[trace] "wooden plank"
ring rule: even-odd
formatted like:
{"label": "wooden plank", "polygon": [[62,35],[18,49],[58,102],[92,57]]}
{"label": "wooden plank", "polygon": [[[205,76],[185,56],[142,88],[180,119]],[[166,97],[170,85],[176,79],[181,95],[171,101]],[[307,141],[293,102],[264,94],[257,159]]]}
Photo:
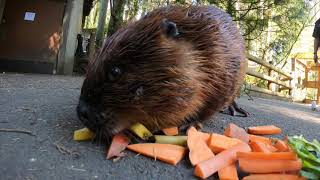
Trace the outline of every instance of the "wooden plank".
{"label": "wooden plank", "polygon": [[313,66],[310,68],[308,68],[312,71],[319,71],[320,67],[320,66]]}
{"label": "wooden plank", "polygon": [[307,81],[305,85],[306,88],[319,88],[316,86],[319,86],[319,83],[315,81]]}
{"label": "wooden plank", "polygon": [[296,59],[296,62],[305,68],[307,68],[307,65]]}
{"label": "wooden plank", "polygon": [[292,78],[289,80],[293,79],[291,75],[290,74],[285,72],[279,68],[276,67],[272,65],[267,62],[263,61],[260,59],[256,57],[249,54],[247,54],[247,56],[249,60],[257,63],[264,66],[277,72],[289,78]]}
{"label": "wooden plank", "polygon": [[289,89],[293,89],[290,86],[283,82],[267,75],[265,75],[261,73],[255,71],[251,69],[247,69],[247,74],[255,77],[263,79],[269,81],[273,83],[275,83],[282,86],[287,87]]}
{"label": "wooden plank", "polygon": [[277,96],[290,99],[292,98],[291,96],[282,94],[278,92],[274,92],[266,89],[255,86],[247,86],[246,89],[249,89],[247,90],[252,91],[266,94],[270,95]]}

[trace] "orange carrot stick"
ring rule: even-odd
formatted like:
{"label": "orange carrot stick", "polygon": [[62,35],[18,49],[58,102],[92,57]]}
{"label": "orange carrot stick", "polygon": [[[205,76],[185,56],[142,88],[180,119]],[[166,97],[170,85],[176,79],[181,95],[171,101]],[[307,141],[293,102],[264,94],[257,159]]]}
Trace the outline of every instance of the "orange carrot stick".
{"label": "orange carrot stick", "polygon": [[179,131],[178,132],[178,127],[169,127],[171,128],[166,128],[162,129],[162,130],[165,135],[172,136],[178,135]]}
{"label": "orange carrot stick", "polygon": [[266,143],[270,145],[273,145],[271,139],[266,137],[254,135],[249,135],[249,140],[252,141],[256,141]]}
{"label": "orange carrot stick", "polygon": [[123,134],[116,134],[113,138],[107,154],[107,159],[109,159],[113,157],[120,157],[125,155],[121,152],[124,150],[125,150],[129,143],[129,139]]}
{"label": "orange carrot stick", "polygon": [[243,178],[242,180],[307,180],[304,178],[296,175],[280,174],[257,174],[253,175],[250,175]]}
{"label": "orange carrot stick", "polygon": [[198,131],[198,132],[201,136],[202,138],[206,143],[208,145],[210,141],[211,134]]}
{"label": "orange carrot stick", "polygon": [[273,125],[268,125],[266,126],[262,126],[250,127],[248,128],[248,132],[251,134],[262,135],[266,135],[281,134],[281,129]]}
{"label": "orange carrot stick", "polygon": [[194,175],[203,179],[205,179],[212,175],[223,168],[233,164],[237,161],[237,152],[249,152],[251,151],[250,146],[242,142],[234,146],[229,149],[222,152],[218,154],[214,157],[208,160],[202,162],[196,165],[194,172]]}
{"label": "orange carrot stick", "polygon": [[240,179],[238,177],[237,170],[235,164],[233,164],[221,169],[218,171],[219,179],[222,180],[236,180]]}
{"label": "orange carrot stick", "polygon": [[300,159],[296,160],[267,160],[255,159],[243,158],[239,158],[239,165],[241,170],[245,172],[252,173],[278,173],[282,172],[291,171],[301,170],[302,166],[302,163]]}
{"label": "orange carrot stick", "polygon": [[297,155],[295,153],[291,152],[278,152],[272,153],[254,152],[238,152],[237,155],[238,158],[256,159],[267,160],[297,160]]}
{"label": "orange carrot stick", "polygon": [[176,165],[184,156],[187,151],[184,147],[176,145],[168,144],[144,143],[146,144],[136,144],[128,145],[127,148],[138,153],[157,159],[158,159],[169,164]]}
{"label": "orange carrot stick", "polygon": [[275,147],[266,143],[256,141],[252,141],[250,142],[249,143],[249,144],[253,152],[261,152],[268,153],[275,152],[278,150]]}
{"label": "orange carrot stick", "polygon": [[242,143],[242,141],[238,139],[232,138],[222,135],[213,133],[212,135],[211,133],[211,137],[209,145],[210,149],[215,153],[218,153],[225,150],[230,148],[240,143]]}
{"label": "orange carrot stick", "polygon": [[209,159],[213,157],[214,157],[214,155],[213,153],[202,138],[198,131],[193,127],[191,127],[187,132],[187,143],[189,150],[189,157],[190,161],[193,166],[201,162]]}
{"label": "orange carrot stick", "polygon": [[279,152],[288,152],[289,150],[289,146],[283,141],[278,139],[274,145],[274,147],[276,147]]}
{"label": "orange carrot stick", "polygon": [[248,143],[249,141],[249,136],[245,130],[246,129],[241,128],[236,125],[232,123],[230,123],[227,127],[224,132],[224,135],[232,138],[236,138],[243,141],[243,142]]}

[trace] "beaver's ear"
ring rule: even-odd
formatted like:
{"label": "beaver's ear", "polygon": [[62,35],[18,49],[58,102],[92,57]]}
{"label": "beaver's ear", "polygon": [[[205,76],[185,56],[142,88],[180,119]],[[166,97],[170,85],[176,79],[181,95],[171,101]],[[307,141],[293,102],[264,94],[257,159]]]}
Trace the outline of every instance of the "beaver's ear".
{"label": "beaver's ear", "polygon": [[164,34],[168,36],[169,37],[173,38],[178,36],[179,34],[178,28],[177,27],[175,23],[166,19],[163,19],[161,23],[161,28]]}

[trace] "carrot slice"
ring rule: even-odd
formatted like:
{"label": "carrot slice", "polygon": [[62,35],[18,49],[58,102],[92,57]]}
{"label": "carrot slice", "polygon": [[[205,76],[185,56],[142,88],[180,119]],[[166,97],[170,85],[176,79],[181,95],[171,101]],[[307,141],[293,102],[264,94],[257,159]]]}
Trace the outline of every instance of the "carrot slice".
{"label": "carrot slice", "polygon": [[274,145],[274,147],[276,147],[279,152],[288,152],[289,150],[289,146],[283,141],[278,139]]}
{"label": "carrot slice", "polygon": [[212,175],[223,168],[233,164],[237,161],[237,152],[250,152],[251,150],[248,144],[242,142],[234,146],[229,149],[222,152],[218,154],[214,157],[208,160],[202,162],[196,165],[194,172],[194,175],[203,179],[205,179]]}
{"label": "carrot slice", "polygon": [[212,135],[211,133],[211,137],[209,145],[210,148],[214,153],[218,153],[225,150],[230,148],[240,143],[242,143],[242,141],[237,139],[228,137],[223,135],[213,133]]}
{"label": "carrot slice", "polygon": [[281,172],[292,171],[301,170],[302,166],[302,163],[300,159],[294,160],[268,160],[268,161],[261,159],[260,159],[259,159],[239,158],[239,165],[241,170],[245,172],[252,173],[276,173]]}
{"label": "carrot slice", "polygon": [[271,140],[272,139],[261,136],[253,135],[249,135],[249,140],[252,141],[261,142],[271,145],[273,145]]}
{"label": "carrot slice", "polygon": [[251,134],[262,135],[266,135],[281,134],[281,129],[273,125],[268,125],[266,126],[262,126],[250,127],[248,128],[248,132]]}
{"label": "carrot slice", "polygon": [[214,157],[214,155],[213,153],[202,138],[200,134],[198,132],[194,127],[191,127],[187,132],[187,143],[189,150],[189,157],[190,161],[193,166],[201,162],[209,159],[213,157]]}
{"label": "carrot slice", "polygon": [[221,169],[221,170],[218,171],[219,179],[222,180],[236,180],[240,179],[238,177],[237,170],[235,164],[233,164]]}
{"label": "carrot slice", "polygon": [[208,145],[210,141],[211,134],[202,132],[199,131],[198,133],[200,134],[202,138],[207,144]]}
{"label": "carrot slice", "polygon": [[178,135],[179,131],[178,132],[178,127],[169,127],[171,128],[166,128],[162,129],[162,130],[165,135],[172,136]]}
{"label": "carrot slice", "polygon": [[241,128],[236,125],[232,123],[230,123],[227,127],[224,132],[224,135],[232,138],[236,138],[243,141],[243,142],[248,143],[249,141],[249,136],[245,130],[246,129]]}
{"label": "carrot slice", "polygon": [[169,164],[176,165],[184,156],[187,151],[184,147],[176,145],[166,144],[146,143],[142,144],[136,144],[128,145],[127,147],[128,149],[136,152],[153,158],[158,159]]}
{"label": "carrot slice", "polygon": [[296,175],[280,174],[253,174],[255,175],[250,175],[243,178],[242,180],[307,180],[304,178]]}
{"label": "carrot slice", "polygon": [[253,152],[261,152],[268,153],[275,152],[278,150],[275,147],[270,145],[266,143],[254,141],[250,141],[252,142],[249,142],[250,147],[251,147]]}
{"label": "carrot slice", "polygon": [[254,152],[238,152],[237,155],[238,158],[256,159],[267,160],[295,160],[297,159],[297,155],[295,153],[291,152],[278,152],[272,153]]}
{"label": "carrot slice", "polygon": [[107,159],[109,159],[113,157],[121,157],[125,155],[121,152],[127,147],[129,143],[129,139],[123,134],[116,134],[113,138],[107,154]]}

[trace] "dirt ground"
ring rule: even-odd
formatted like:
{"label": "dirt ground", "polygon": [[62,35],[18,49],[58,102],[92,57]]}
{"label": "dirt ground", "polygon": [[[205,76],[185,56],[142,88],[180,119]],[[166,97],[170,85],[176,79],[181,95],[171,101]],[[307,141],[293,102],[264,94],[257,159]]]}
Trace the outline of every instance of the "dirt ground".
{"label": "dirt ground", "polygon": [[[22,74],[0,74],[0,129],[22,129],[30,131],[33,135],[11,132],[0,131],[0,180],[24,180],[73,179],[77,180],[104,179],[144,179],[148,180],[159,179],[196,179],[193,175],[193,169],[186,158],[175,167],[167,164],[127,151],[126,157],[117,162],[113,162],[105,159],[105,146],[86,142],[76,142],[72,140],[73,131],[83,127],[77,118],[75,110],[78,99],[83,78],[81,77]],[[302,134],[310,140],[314,138],[320,140],[320,112],[312,112],[309,105],[305,105],[255,98],[251,102],[246,96],[238,100],[240,106],[250,112],[251,116],[247,118],[236,117],[220,114],[205,123],[204,131],[208,131],[221,133],[226,125],[231,122],[243,127],[254,125],[274,124],[282,128],[284,133],[289,135]]]}

